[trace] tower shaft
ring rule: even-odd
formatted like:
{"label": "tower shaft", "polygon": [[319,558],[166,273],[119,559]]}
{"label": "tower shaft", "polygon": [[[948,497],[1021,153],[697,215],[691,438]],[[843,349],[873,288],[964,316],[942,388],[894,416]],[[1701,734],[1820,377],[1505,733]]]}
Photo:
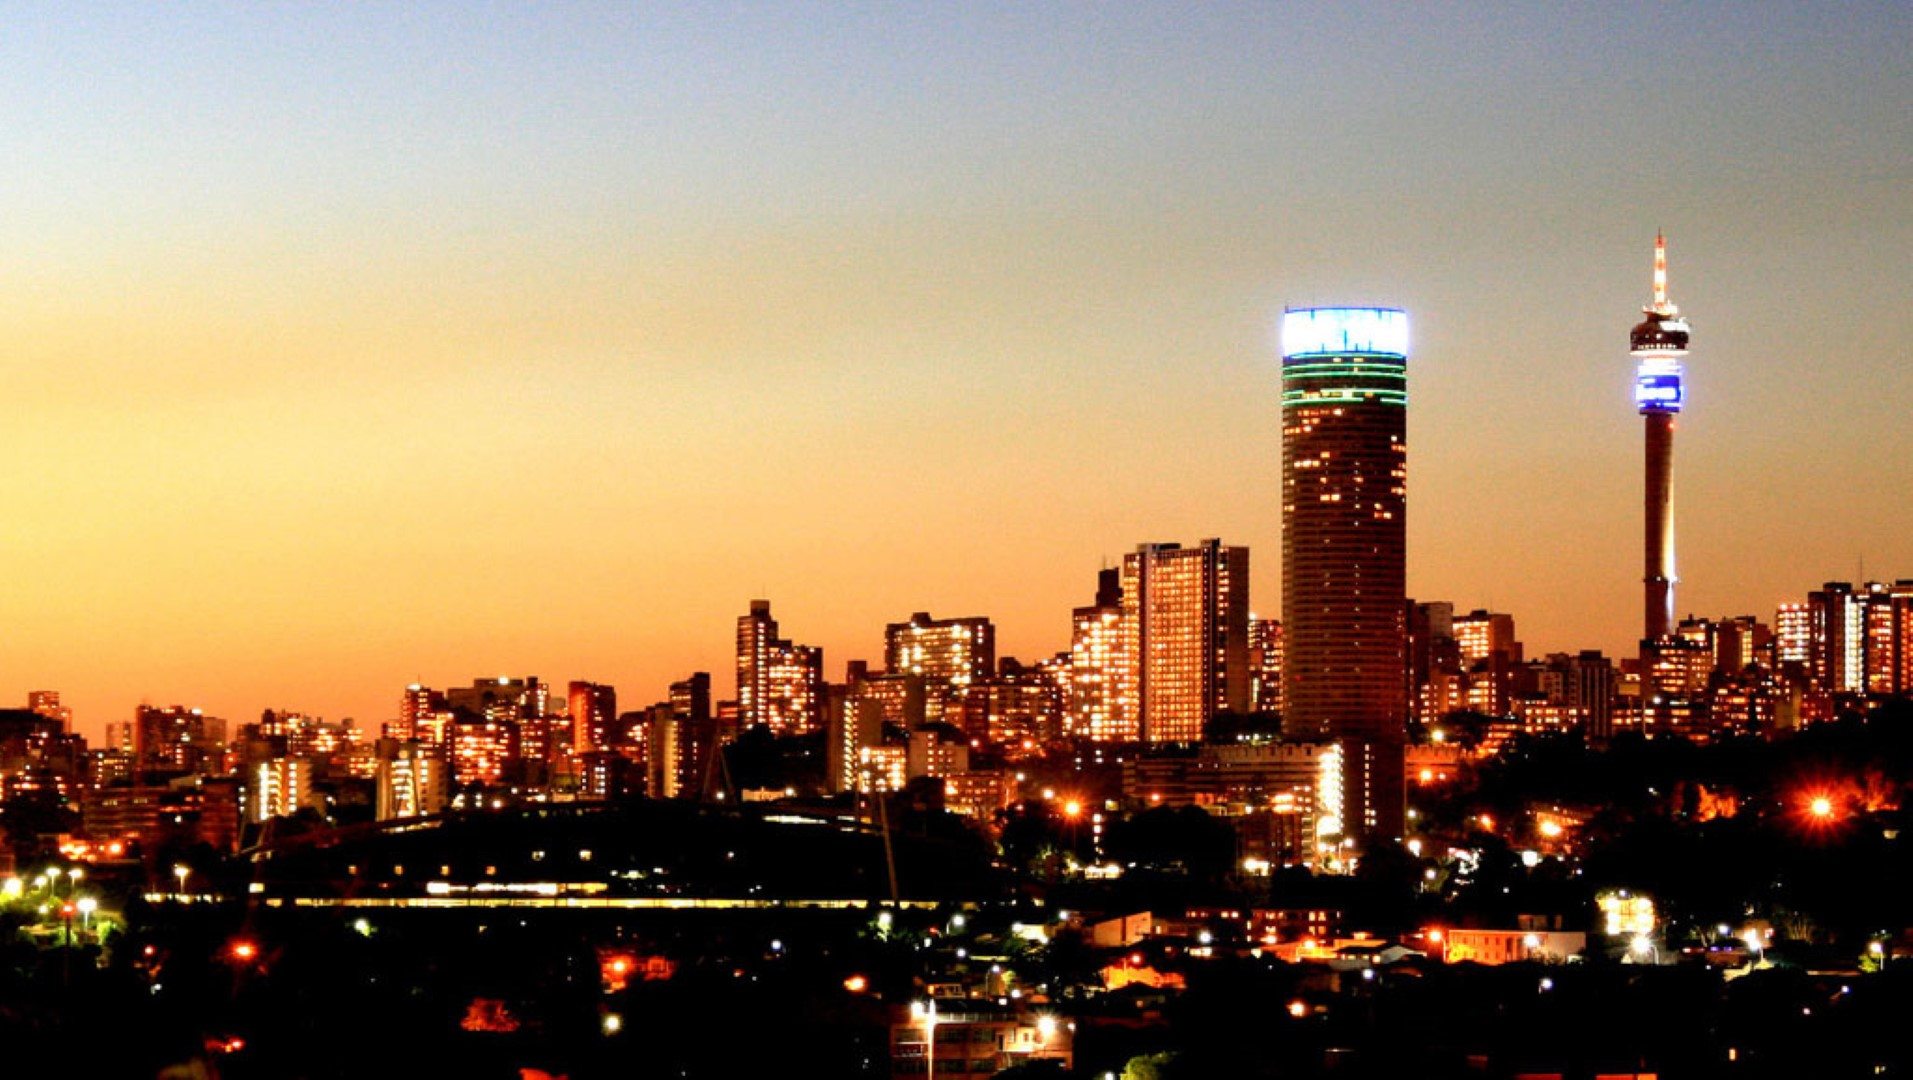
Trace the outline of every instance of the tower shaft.
{"label": "tower shaft", "polygon": [[1674,413],[1650,412],[1645,414],[1644,555],[1644,639],[1652,641],[1672,635],[1674,625],[1675,549],[1673,455],[1674,447]]}

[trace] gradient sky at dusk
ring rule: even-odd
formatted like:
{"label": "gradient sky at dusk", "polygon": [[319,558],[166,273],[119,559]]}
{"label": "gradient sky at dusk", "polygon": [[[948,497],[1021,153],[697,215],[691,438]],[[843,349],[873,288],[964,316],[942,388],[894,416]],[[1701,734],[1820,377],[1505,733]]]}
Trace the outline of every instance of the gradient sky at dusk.
{"label": "gradient sky at dusk", "polygon": [[1218,537],[1251,547],[1257,609],[1279,609],[1277,316],[1285,304],[1384,303],[1411,312],[1410,592],[1514,613],[1529,650],[1629,649],[1640,628],[1640,421],[1631,407],[1626,332],[1647,298],[1654,230],[1669,236],[1673,295],[1695,328],[1677,460],[1682,613],[1762,615],[1827,579],[1913,575],[1913,7],[1903,4],[950,5],[9,5],[0,39],[0,394],[0,703],[57,687],[90,735],[143,700],[197,705],[239,721],[276,706],[378,723],[415,677],[437,687],[504,673],[612,681],[633,708],[696,668],[730,694],[733,623],[752,597],[770,597],[787,634],[824,647],[832,679],[852,656],[881,660],[881,626],[917,611],[996,618],[1002,651],[1029,659],[1067,646],[1069,608],[1089,601],[1097,568],[1140,542]]}

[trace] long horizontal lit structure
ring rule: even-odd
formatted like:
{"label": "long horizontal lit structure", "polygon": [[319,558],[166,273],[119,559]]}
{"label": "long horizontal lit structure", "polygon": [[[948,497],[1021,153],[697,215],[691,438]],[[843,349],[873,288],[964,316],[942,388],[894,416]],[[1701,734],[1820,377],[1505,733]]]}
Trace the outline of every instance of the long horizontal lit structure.
{"label": "long horizontal lit structure", "polygon": [[265,907],[326,908],[445,909],[618,910],[701,911],[778,910],[876,910],[892,908],[932,910],[948,906],[949,901],[923,900],[876,901],[868,899],[812,898],[800,899],[569,896],[535,897],[504,894],[469,894],[401,897],[268,897],[257,901]]}

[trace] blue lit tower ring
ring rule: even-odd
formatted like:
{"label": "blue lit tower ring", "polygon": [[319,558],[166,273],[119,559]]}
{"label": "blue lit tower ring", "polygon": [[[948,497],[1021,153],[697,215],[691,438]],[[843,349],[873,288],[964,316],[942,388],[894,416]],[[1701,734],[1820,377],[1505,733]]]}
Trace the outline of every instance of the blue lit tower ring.
{"label": "blue lit tower ring", "polygon": [[1363,847],[1402,835],[1405,723],[1407,714],[1405,608],[1406,434],[1408,319],[1400,309],[1371,307],[1289,309],[1282,316],[1283,533],[1284,729],[1292,738],[1338,742],[1342,748],[1341,830]]}

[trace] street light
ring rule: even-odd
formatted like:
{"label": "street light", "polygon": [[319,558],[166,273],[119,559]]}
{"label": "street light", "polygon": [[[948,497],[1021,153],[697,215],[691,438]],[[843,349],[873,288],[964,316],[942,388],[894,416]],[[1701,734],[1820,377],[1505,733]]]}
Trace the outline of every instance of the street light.
{"label": "street light", "polygon": [[175,895],[184,900],[186,883],[191,871],[188,865],[181,863],[173,866],[173,873],[178,879],[178,888]]}
{"label": "street light", "polygon": [[1638,934],[1630,941],[1630,947],[1633,953],[1638,956],[1646,956],[1651,955],[1653,963],[1658,966],[1659,962],[1658,949],[1650,937],[1645,934]]}

